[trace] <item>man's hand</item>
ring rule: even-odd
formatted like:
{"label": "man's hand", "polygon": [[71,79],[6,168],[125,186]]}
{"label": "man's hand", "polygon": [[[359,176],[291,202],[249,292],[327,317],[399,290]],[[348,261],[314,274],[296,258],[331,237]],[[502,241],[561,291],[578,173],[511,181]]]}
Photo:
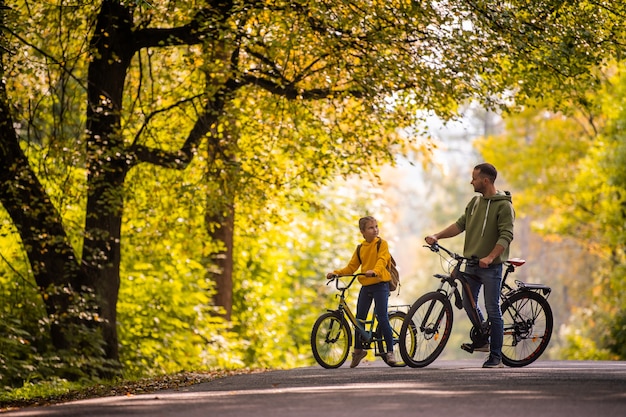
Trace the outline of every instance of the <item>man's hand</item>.
{"label": "man's hand", "polygon": [[492,251],[491,250],[490,254],[485,257],[480,259],[479,262],[479,267],[483,268],[487,268],[493,263],[494,259],[495,259],[503,253],[504,249],[504,247],[498,244],[496,244]]}
{"label": "man's hand", "polygon": [[430,235],[425,237],[425,241],[430,245],[436,244],[438,240],[436,236],[434,235]]}
{"label": "man's hand", "polygon": [[488,268],[491,264],[492,263],[494,258],[489,256],[482,258],[479,261],[479,267],[482,268]]}

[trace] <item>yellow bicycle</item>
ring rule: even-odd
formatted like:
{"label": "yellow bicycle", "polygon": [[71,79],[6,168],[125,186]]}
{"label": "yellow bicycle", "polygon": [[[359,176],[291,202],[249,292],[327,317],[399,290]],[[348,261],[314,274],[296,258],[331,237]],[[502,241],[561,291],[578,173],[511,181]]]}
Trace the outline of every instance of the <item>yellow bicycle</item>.
{"label": "yellow bicycle", "polygon": [[[339,303],[337,309],[328,311],[319,316],[313,326],[311,334],[311,345],[314,357],[321,366],[328,369],[338,368],[347,360],[352,343],[353,332],[350,325],[361,334],[365,349],[374,349],[375,356],[381,356],[389,366],[405,366],[400,353],[400,349],[395,348],[399,342],[400,332],[406,314],[402,309],[408,309],[409,305],[399,306],[389,306],[389,318],[393,336],[394,352],[396,361],[394,365],[389,364],[385,355],[384,340],[379,330],[377,321],[374,314],[371,320],[358,321],[345,300],[345,293],[352,285],[357,277],[364,273],[350,275],[334,276],[328,281],[327,285],[334,281],[338,293]],[[411,352],[415,347],[414,344],[412,349],[410,346],[406,349]]]}

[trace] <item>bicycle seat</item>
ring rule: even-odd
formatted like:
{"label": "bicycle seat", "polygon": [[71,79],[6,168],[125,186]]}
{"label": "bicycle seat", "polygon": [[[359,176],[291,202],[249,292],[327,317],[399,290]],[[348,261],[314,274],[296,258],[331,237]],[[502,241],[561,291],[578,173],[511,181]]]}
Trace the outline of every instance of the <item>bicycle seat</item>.
{"label": "bicycle seat", "polygon": [[505,262],[511,264],[517,267],[520,266],[524,265],[526,261],[524,259],[518,258],[513,258],[509,259]]}

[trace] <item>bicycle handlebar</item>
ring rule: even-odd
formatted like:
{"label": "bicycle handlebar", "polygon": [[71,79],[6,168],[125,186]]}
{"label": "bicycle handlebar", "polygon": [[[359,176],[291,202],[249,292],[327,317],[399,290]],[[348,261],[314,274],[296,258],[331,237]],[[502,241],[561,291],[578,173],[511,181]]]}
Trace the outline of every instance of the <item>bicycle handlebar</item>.
{"label": "bicycle handlebar", "polygon": [[[363,273],[358,273],[356,274],[338,275],[334,275],[329,278],[327,283],[325,284],[327,285],[331,283],[333,281],[335,281],[335,285],[337,290],[344,290],[350,288],[350,287],[358,276],[364,276],[367,274]],[[339,287],[339,283],[342,281],[339,279],[344,277],[350,277],[352,278],[349,282],[345,287]]]}
{"label": "bicycle handlebar", "polygon": [[448,254],[452,258],[457,261],[461,262],[465,261],[469,265],[477,265],[479,261],[478,256],[473,256],[470,258],[465,257],[461,255],[451,251],[448,249],[442,246],[437,242],[430,245],[425,245],[423,246],[429,248],[432,252],[439,253],[440,250],[442,250]]}
{"label": "bicycle handlebar", "polygon": [[440,245],[436,242],[431,245],[424,245],[424,247],[428,248],[433,252],[438,253],[441,249],[445,252],[451,257],[455,259],[467,259],[456,253],[451,251],[444,247]]}

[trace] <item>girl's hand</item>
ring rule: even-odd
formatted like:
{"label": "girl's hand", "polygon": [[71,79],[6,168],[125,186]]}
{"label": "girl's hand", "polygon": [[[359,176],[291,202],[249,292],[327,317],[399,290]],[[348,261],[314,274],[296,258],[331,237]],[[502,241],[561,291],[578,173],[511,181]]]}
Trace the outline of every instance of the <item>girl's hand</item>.
{"label": "girl's hand", "polygon": [[377,276],[376,272],[372,270],[369,270],[365,272],[365,275],[368,277],[375,277]]}

